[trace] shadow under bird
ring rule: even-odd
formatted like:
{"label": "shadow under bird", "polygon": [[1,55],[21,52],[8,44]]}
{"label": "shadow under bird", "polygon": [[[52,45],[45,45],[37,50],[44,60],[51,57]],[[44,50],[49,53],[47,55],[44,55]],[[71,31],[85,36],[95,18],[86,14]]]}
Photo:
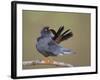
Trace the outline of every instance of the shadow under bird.
{"label": "shadow under bird", "polygon": [[64,26],[62,26],[58,29],[58,31],[53,30],[55,29],[49,29],[49,27],[45,27],[41,30],[41,34],[40,37],[37,38],[36,49],[37,47],[37,49],[45,58],[44,62],[50,64],[48,63],[53,63],[53,60],[46,59],[50,56],[55,56],[66,55],[76,53],[72,51],[74,50],[67,48],[65,48],[59,45],[61,42],[70,38],[74,35],[73,34],[70,30],[71,29],[69,29],[65,31],[64,30]]}

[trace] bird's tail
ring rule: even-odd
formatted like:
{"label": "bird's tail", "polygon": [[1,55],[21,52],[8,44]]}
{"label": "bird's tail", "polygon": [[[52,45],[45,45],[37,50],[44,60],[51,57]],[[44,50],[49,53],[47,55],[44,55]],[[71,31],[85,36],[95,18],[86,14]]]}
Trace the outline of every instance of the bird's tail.
{"label": "bird's tail", "polygon": [[62,48],[62,54],[65,55],[71,54],[75,54],[77,52],[75,52],[71,49],[66,48]]}

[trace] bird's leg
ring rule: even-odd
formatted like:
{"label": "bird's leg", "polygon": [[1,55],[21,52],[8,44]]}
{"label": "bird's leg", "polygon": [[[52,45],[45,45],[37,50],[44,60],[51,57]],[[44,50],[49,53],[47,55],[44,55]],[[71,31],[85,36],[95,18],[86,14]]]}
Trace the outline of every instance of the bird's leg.
{"label": "bird's leg", "polygon": [[45,57],[43,61],[44,61],[45,64],[49,64],[49,60],[48,57]]}
{"label": "bird's leg", "polygon": [[47,57],[45,57],[44,61],[43,59],[44,64],[54,64],[55,61],[51,59],[50,59]]}

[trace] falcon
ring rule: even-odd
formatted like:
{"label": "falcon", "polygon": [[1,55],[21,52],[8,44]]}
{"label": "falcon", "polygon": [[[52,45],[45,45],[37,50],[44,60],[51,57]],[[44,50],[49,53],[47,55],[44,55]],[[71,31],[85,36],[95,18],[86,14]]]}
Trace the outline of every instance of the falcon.
{"label": "falcon", "polygon": [[66,55],[70,54],[73,54],[74,53],[72,49],[66,48],[63,47],[59,45],[60,43],[72,37],[73,35],[73,34],[70,29],[69,29],[65,31],[64,30],[64,26],[58,27],[60,28],[56,31],[53,29],[51,29],[47,26],[43,28],[40,33],[42,34],[37,38],[36,48],[38,51],[40,53],[45,57],[44,62],[47,64],[51,64],[55,61],[49,59],[48,57],[51,56],[55,56],[53,57]]}

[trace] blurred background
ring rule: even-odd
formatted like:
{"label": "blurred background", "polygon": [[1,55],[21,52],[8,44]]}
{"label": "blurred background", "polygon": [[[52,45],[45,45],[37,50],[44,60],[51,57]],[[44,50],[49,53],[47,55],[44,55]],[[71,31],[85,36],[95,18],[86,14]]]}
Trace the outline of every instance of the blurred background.
{"label": "blurred background", "polygon": [[[65,27],[65,31],[67,29],[71,29],[74,35],[73,37],[61,43],[60,45],[66,47],[64,48],[69,48],[73,49],[76,53],[77,54],[69,55],[59,56],[53,57],[49,57],[55,60],[71,64],[75,66],[75,67],[82,66],[88,66],[92,65],[90,64],[91,52],[90,48],[91,50],[90,39],[90,25],[91,15],[86,13],[79,13],[63,12],[53,12],[35,11],[27,10],[23,10],[23,14],[22,12],[23,18],[23,50],[23,61],[27,61],[40,59],[41,61],[45,57],[36,50],[36,45],[37,39],[40,35],[40,33],[41,29],[45,26],[49,26],[50,28],[54,28],[56,30],[62,25],[66,26]],[[28,69],[45,68],[53,68],[57,66],[49,65],[33,65],[31,66],[23,66],[23,69]]]}

